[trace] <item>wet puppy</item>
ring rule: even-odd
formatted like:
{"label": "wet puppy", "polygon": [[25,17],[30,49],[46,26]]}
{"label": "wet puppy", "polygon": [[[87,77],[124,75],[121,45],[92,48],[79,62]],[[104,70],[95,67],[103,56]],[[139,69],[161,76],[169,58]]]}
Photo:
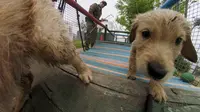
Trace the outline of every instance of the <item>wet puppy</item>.
{"label": "wet puppy", "polygon": [[197,62],[197,55],[194,47],[191,41],[191,30],[188,23],[182,14],[168,9],[157,9],[159,10],[150,11],[143,14],[137,15],[133,23],[131,32],[130,37],[130,42],[132,42],[132,47],[129,60],[129,69],[127,74],[129,79],[135,79],[136,71],[140,71],[149,76],[150,78],[149,87],[150,85],[150,91],[156,100],[161,101],[167,101],[167,96],[161,84],[173,76],[174,68],[174,62],[176,58],[181,53],[184,57],[192,62]]}
{"label": "wet puppy", "polygon": [[33,77],[29,69],[29,64],[28,59],[33,58],[38,61],[46,63],[47,65],[51,65],[72,64],[76,69],[79,74],[80,78],[86,83],[88,83],[92,80],[91,71],[86,65],[80,58],[75,51],[76,49],[72,42],[68,37],[68,33],[67,28],[59,12],[55,9],[52,6],[51,0],[0,0],[0,112],[15,112],[19,111],[25,91],[30,89]]}

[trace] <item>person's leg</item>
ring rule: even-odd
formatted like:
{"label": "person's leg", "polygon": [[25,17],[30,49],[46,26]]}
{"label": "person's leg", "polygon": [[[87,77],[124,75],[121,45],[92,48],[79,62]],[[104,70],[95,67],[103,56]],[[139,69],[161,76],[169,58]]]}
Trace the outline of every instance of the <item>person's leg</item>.
{"label": "person's leg", "polygon": [[91,34],[92,35],[91,42],[91,49],[93,47],[96,42],[97,34],[97,27],[96,27]]}
{"label": "person's leg", "polygon": [[86,31],[85,38],[85,49],[88,50],[89,48],[90,40],[87,35],[88,33]]}
{"label": "person's leg", "polygon": [[92,36],[90,32],[93,30],[93,23],[91,22],[87,22],[87,31],[85,37],[85,46],[87,51],[89,48],[90,43],[91,45],[91,40]]}
{"label": "person's leg", "polygon": [[85,49],[88,50],[89,48],[90,41],[89,36],[88,37],[90,27],[89,26],[87,21],[87,32],[85,34]]}

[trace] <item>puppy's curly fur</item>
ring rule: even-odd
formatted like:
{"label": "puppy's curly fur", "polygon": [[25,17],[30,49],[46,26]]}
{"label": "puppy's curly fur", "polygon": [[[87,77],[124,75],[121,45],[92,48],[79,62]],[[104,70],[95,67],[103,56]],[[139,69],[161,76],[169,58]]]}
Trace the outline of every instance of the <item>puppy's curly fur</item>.
{"label": "puppy's curly fur", "polygon": [[130,36],[130,42],[132,42],[132,47],[129,60],[129,65],[128,78],[135,79],[136,71],[141,71],[145,74],[150,77],[150,89],[151,93],[155,98],[156,100],[161,101],[166,101],[167,97],[165,92],[162,86],[162,83],[169,79],[173,75],[174,69],[174,62],[177,56],[181,54],[190,61],[195,62],[197,61],[197,55],[194,46],[192,45],[191,36],[190,38],[191,32],[190,26],[189,24],[181,13],[167,9],[157,9],[159,10],[150,11],[143,14],[139,14],[134,20]]}
{"label": "puppy's curly fur", "polygon": [[76,69],[79,74],[80,78],[86,83],[88,83],[92,80],[91,71],[82,61],[78,55],[75,51],[76,49],[72,42],[68,38],[68,33],[67,28],[59,12],[55,9],[52,6],[51,0],[1,0],[0,3],[0,112],[15,112],[19,111],[22,100],[24,96],[24,92],[31,87],[31,85],[33,78],[31,73],[30,73],[28,60],[31,58],[37,59],[35,60],[44,62],[48,65],[72,64]]}

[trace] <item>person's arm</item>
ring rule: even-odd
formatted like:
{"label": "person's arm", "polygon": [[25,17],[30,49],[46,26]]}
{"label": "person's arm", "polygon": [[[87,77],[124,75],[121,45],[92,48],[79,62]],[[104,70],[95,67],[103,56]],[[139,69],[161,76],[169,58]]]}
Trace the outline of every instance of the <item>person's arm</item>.
{"label": "person's arm", "polygon": [[100,22],[109,21],[107,19],[102,18],[101,17]]}

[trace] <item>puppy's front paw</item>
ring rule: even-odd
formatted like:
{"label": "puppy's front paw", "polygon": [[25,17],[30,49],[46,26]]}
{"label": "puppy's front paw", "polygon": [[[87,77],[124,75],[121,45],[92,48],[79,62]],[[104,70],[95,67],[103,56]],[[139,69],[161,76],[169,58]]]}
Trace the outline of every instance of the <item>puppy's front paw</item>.
{"label": "puppy's front paw", "polygon": [[87,84],[91,82],[92,80],[92,73],[90,69],[88,69],[83,72],[84,73],[79,74],[79,78],[85,83]]}
{"label": "puppy's front paw", "polygon": [[130,75],[126,77],[131,80],[136,80],[136,77],[134,75]]}
{"label": "puppy's front paw", "polygon": [[152,90],[151,94],[154,98],[156,101],[161,102],[166,102],[167,100],[167,96],[164,90],[162,89],[157,89],[159,88]]}
{"label": "puppy's front paw", "polygon": [[156,101],[161,102],[166,102],[167,100],[167,96],[163,88],[160,84],[155,84],[151,85],[151,88],[150,93],[154,98]]}
{"label": "puppy's front paw", "polygon": [[136,74],[134,73],[128,73],[127,76],[128,79],[132,80],[136,80]]}

